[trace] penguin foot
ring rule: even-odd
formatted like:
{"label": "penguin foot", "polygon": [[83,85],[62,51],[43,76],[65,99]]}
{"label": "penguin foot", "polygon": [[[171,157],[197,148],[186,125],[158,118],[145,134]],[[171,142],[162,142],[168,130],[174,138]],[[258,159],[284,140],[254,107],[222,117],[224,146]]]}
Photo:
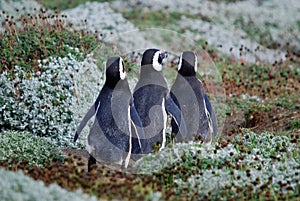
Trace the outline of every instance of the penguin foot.
{"label": "penguin foot", "polygon": [[93,168],[94,170],[94,168],[96,165],[96,159],[91,155],[89,155],[88,166],[88,172],[90,172]]}

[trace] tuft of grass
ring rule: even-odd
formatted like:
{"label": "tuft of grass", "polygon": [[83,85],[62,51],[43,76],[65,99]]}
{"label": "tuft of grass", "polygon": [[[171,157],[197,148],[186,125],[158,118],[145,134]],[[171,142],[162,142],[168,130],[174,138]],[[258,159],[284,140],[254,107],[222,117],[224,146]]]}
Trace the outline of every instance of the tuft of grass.
{"label": "tuft of grass", "polygon": [[300,129],[300,119],[294,119],[290,121],[290,124],[291,130]]}
{"label": "tuft of grass", "polygon": [[29,165],[33,165],[44,166],[46,162],[51,161],[61,161],[62,163],[63,158],[62,154],[55,147],[52,143],[45,139],[32,135],[31,133],[25,132],[8,131],[0,134],[0,160],[7,160],[11,162],[12,160],[16,160],[20,163],[25,161],[29,163]]}

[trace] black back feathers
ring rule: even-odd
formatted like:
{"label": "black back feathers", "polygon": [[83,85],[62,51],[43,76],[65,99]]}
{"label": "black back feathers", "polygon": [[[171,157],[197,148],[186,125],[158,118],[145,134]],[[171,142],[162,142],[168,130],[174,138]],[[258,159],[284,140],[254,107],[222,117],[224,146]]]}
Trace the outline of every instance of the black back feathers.
{"label": "black back feathers", "polygon": [[194,52],[190,51],[185,51],[181,53],[178,64],[178,73],[179,73],[183,76],[194,76],[196,75],[197,67],[197,57],[196,57]]}
{"label": "black back feathers", "polygon": [[[209,141],[213,135],[217,135],[217,122],[214,110],[205,92],[202,82],[196,77],[197,65],[197,58],[194,52],[190,51],[186,51],[181,53],[178,64],[178,73],[175,81],[171,89],[171,96],[176,104],[181,110],[184,116],[186,123],[189,135],[195,139],[201,139],[205,141]],[[171,125],[172,123],[172,132],[176,134],[179,132],[176,124],[172,118]]]}

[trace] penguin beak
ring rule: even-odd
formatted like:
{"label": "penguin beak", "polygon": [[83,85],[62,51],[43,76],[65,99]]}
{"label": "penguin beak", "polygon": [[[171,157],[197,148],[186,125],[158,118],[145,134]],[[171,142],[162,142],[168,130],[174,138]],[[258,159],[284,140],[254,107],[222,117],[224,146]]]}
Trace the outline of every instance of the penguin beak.
{"label": "penguin beak", "polygon": [[160,56],[163,60],[164,59],[168,57],[168,53],[166,52],[162,52],[161,54],[160,52]]}

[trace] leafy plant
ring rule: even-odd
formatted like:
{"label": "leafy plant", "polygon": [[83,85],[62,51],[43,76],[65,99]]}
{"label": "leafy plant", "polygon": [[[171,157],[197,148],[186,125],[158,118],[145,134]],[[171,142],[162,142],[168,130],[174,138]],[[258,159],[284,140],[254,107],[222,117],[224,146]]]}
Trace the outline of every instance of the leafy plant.
{"label": "leafy plant", "polygon": [[87,54],[94,50],[98,43],[94,36],[78,31],[73,30],[70,25],[66,24],[65,15],[51,14],[47,14],[45,10],[41,9],[38,14],[32,14],[22,15],[17,20],[7,15],[4,20],[5,31],[0,33],[0,46],[3,50],[0,54],[0,101],[1,105],[0,110],[0,124],[1,130],[11,130],[28,131],[36,135],[50,138],[54,142],[60,146],[73,146],[72,141],[74,131],[78,122],[74,122],[74,112],[73,105],[76,93],[76,88],[81,83],[77,83],[76,76],[77,72],[81,72],[81,68],[85,69]]}

